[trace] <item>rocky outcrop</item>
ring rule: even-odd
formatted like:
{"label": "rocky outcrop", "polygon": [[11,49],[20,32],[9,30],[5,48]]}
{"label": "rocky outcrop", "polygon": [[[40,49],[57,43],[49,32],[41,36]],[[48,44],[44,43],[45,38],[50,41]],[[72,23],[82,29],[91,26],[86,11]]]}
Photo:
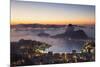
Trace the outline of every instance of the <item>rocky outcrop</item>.
{"label": "rocky outcrop", "polygon": [[47,33],[39,33],[38,36],[44,36],[46,37],[51,36]]}
{"label": "rocky outcrop", "polygon": [[78,30],[74,31],[74,26],[71,24],[69,24],[65,32],[65,33],[54,35],[56,36],[50,36],[53,38],[66,38],[79,39],[84,39],[88,38],[88,37],[84,31],[82,30]]}

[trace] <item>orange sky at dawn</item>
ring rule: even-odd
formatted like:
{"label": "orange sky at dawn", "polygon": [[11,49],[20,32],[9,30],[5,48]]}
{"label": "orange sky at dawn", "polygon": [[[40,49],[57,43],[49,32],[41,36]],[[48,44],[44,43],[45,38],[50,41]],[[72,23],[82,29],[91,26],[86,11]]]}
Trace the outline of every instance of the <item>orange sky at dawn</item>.
{"label": "orange sky at dawn", "polygon": [[18,20],[17,18],[17,20],[15,19],[13,20],[11,20],[11,25],[22,24],[36,24],[34,23],[41,24],[54,24],[58,25],[69,24],[95,24],[95,20],[93,19],[81,19],[67,20],[59,20],[61,19],[55,20],[26,20],[22,19]]}
{"label": "orange sky at dawn", "polygon": [[66,4],[60,4],[48,3],[36,2],[32,2],[14,1],[12,0],[11,5],[11,25],[20,24],[57,24],[55,25],[59,24],[57,25],[68,24],[95,24],[95,6],[91,5],[82,5]]}

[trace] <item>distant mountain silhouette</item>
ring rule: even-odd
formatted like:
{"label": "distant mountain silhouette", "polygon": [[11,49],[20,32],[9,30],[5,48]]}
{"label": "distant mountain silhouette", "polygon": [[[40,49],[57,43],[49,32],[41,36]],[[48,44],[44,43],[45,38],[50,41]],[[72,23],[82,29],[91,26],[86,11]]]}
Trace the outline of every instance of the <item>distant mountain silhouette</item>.
{"label": "distant mountain silhouette", "polygon": [[66,38],[79,39],[84,39],[88,38],[88,37],[84,31],[82,30],[78,30],[74,31],[74,27],[75,28],[72,24],[69,24],[65,32],[65,33],[54,35],[56,36],[50,36],[53,38]]}
{"label": "distant mountain silhouette", "polygon": [[74,38],[83,39],[88,38],[88,37],[84,31],[82,30],[78,30],[76,31],[72,31],[74,32],[69,35],[66,35],[72,38]]}
{"label": "distant mountain silhouette", "polygon": [[37,28],[56,28],[65,27],[67,25],[61,25],[49,24],[18,24],[16,25],[11,25],[11,28],[18,28],[22,27],[21,28],[23,27],[28,28],[26,27]]}

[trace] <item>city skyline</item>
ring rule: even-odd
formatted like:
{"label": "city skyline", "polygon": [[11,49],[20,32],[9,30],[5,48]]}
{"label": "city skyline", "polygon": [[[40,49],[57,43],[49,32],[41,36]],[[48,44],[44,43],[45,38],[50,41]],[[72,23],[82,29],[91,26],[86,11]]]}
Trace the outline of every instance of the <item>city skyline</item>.
{"label": "city skyline", "polygon": [[60,25],[65,24],[95,24],[95,6],[91,5],[80,5],[64,4],[51,3],[35,2],[29,2],[19,1],[11,0],[11,25],[14,24],[37,24],[35,23],[40,24],[56,24]]}

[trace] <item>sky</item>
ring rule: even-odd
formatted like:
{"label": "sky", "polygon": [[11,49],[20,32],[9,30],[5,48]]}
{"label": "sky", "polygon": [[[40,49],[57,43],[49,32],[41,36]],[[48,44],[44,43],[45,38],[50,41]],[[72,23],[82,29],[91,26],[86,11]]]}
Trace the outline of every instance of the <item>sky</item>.
{"label": "sky", "polygon": [[35,23],[40,24],[95,24],[95,6],[91,5],[81,5],[69,4],[51,3],[37,2],[33,2],[21,1],[11,0],[11,24],[37,24]]}

